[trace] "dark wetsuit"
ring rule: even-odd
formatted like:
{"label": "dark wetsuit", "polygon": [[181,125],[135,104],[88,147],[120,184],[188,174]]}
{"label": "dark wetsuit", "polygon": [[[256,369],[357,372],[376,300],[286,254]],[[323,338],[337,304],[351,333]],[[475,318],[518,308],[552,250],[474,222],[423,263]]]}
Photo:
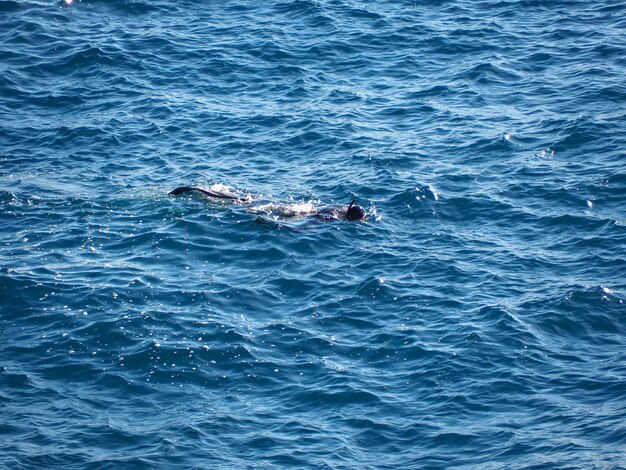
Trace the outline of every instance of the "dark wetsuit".
{"label": "dark wetsuit", "polygon": [[242,202],[242,199],[234,196],[227,195],[223,193],[216,191],[192,187],[178,187],[170,192],[169,195],[176,196],[180,194],[191,192],[198,192],[206,196],[216,198],[230,200],[234,202]]}
{"label": "dark wetsuit", "polygon": [[[335,220],[344,218],[348,220],[360,220],[364,218],[366,214],[364,209],[360,205],[355,205],[353,200],[345,210],[343,206],[335,207],[329,207],[320,209],[317,213],[313,214],[314,217],[326,220]],[[173,196],[191,192],[197,192],[206,196],[209,197],[231,201],[234,203],[244,203],[246,201],[238,197],[229,195],[216,191],[192,187],[180,187],[171,191],[169,194]]]}

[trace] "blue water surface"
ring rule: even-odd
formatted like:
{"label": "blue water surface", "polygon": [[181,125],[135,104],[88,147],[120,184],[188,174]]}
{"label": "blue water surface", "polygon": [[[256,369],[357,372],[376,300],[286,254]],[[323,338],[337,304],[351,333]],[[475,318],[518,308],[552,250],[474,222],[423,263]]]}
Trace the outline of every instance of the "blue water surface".
{"label": "blue water surface", "polygon": [[[0,0],[0,467],[10,469],[268,468],[385,469],[456,468],[626,468],[626,3],[612,0],[385,0],[374,2],[351,0],[106,0]],[[321,221],[310,216],[318,208],[354,200],[368,211],[366,221]],[[245,204],[227,204],[191,196],[171,197],[167,192],[183,184],[218,189],[247,198]]]}

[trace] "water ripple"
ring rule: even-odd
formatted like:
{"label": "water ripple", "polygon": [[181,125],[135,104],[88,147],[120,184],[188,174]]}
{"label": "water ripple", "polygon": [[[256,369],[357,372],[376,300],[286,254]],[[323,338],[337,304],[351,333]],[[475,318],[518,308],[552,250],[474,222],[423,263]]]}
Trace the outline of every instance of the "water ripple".
{"label": "water ripple", "polygon": [[[559,468],[624,466],[624,379],[626,194],[623,32],[625,7],[617,2],[503,0],[362,3],[354,0],[237,2],[114,0],[0,1],[0,370],[0,466],[15,468],[261,467],[266,468]],[[355,199],[368,213],[361,222],[314,220],[306,217],[323,205],[346,204]],[[235,205],[167,195],[173,188],[187,184],[231,192],[246,201]]]}

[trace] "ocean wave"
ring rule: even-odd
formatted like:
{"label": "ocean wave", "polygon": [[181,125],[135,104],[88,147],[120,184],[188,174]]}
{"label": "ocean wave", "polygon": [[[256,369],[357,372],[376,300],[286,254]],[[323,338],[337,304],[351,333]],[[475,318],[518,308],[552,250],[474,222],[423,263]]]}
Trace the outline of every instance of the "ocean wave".
{"label": "ocean wave", "polygon": [[[624,413],[625,190],[622,35],[624,6],[611,2],[470,1],[382,2],[294,0],[269,2],[94,0],[53,2],[0,0],[0,297],[0,431],[6,437],[0,459],[8,467],[42,468],[231,467],[285,468],[619,467]],[[325,205],[345,208],[353,199],[368,212],[364,222],[316,221],[311,216]],[[189,184],[242,197],[242,205],[197,196],[169,197],[172,189]]]}

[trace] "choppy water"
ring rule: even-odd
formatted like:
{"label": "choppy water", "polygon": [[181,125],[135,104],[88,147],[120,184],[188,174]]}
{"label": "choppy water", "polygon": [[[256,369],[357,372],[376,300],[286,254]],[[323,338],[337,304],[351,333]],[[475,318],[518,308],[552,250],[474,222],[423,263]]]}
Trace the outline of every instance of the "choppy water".
{"label": "choppy water", "polygon": [[[616,1],[387,1],[325,0],[245,1],[84,0],[65,3],[30,0],[1,0],[0,7],[0,463],[3,468],[287,468],[626,468],[626,4]],[[166,195],[174,186],[193,185],[226,189],[279,209],[264,218],[246,208]],[[366,222],[322,221],[281,216],[354,199],[369,211]]]}

